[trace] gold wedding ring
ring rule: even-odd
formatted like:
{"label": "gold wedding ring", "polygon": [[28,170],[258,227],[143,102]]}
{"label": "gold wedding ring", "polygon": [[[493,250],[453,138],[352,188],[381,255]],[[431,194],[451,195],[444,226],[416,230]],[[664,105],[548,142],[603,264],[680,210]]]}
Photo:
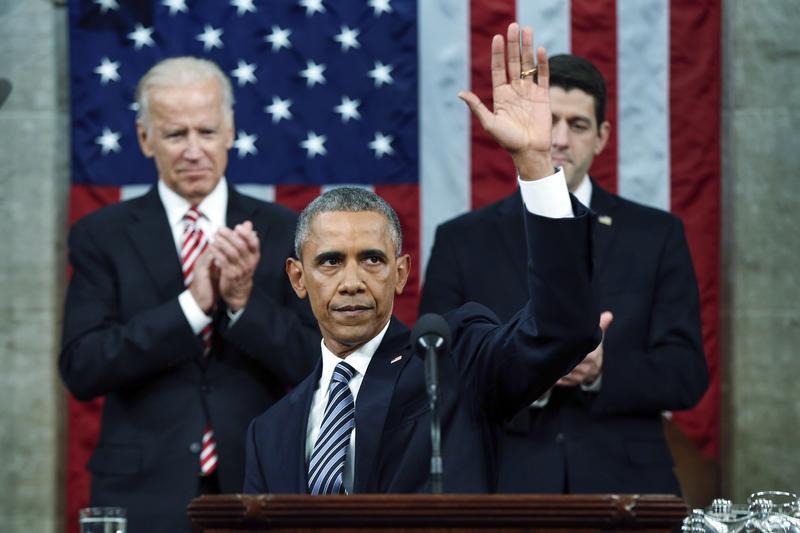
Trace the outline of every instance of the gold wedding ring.
{"label": "gold wedding ring", "polygon": [[524,79],[529,76],[534,76],[537,72],[537,67],[533,67],[533,68],[521,72],[520,77],[520,79]]}

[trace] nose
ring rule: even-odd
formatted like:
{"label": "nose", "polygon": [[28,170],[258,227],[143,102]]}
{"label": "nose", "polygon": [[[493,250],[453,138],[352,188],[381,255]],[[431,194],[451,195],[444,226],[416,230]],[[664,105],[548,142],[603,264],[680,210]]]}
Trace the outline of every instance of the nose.
{"label": "nose", "polygon": [[202,155],[202,151],[199,138],[195,133],[190,133],[187,138],[186,145],[184,150],[183,155],[186,159],[193,160],[199,159]]}
{"label": "nose", "polygon": [[564,148],[569,145],[568,132],[568,126],[565,120],[559,120],[554,122],[552,130],[552,135],[551,142],[553,147],[558,148]]}
{"label": "nose", "polygon": [[340,293],[352,295],[356,294],[364,290],[364,286],[359,266],[357,261],[349,261],[343,270],[343,277],[340,286]]}

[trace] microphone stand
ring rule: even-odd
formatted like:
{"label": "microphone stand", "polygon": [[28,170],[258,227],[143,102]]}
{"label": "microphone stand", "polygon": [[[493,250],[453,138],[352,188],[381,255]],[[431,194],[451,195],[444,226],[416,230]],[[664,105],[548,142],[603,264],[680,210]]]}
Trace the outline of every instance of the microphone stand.
{"label": "microphone stand", "polygon": [[432,494],[442,494],[442,486],[443,466],[441,446],[441,430],[438,399],[437,349],[441,348],[445,340],[440,336],[427,335],[420,338],[418,342],[425,350],[425,371],[427,392],[429,397],[431,441],[432,448],[430,470],[431,488]]}

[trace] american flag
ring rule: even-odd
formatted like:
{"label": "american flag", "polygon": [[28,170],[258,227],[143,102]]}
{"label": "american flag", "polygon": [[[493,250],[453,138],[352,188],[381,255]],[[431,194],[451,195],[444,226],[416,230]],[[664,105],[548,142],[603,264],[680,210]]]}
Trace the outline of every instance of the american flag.
{"label": "american flag", "polygon": [[[420,278],[437,223],[505,196],[515,187],[512,162],[484,133],[455,94],[468,87],[490,103],[489,42],[513,20],[535,27],[535,40],[552,54],[572,51],[593,61],[608,80],[612,138],[590,172],[604,187],[636,201],[673,211],[684,220],[700,285],[705,346],[713,383],[699,407],[675,418],[709,457],[718,456],[719,350],[718,338],[720,203],[720,0],[235,0],[70,0],[72,131],[71,221],[107,203],[143,193],[156,179],[154,165],[140,154],[135,133],[134,85],[148,68],[163,57],[193,55],[213,59],[233,79],[236,139],[229,160],[226,178],[249,194],[300,209],[324,188],[346,183],[370,187],[396,207],[404,228],[404,249],[413,255],[413,275],[405,294],[396,301],[395,313],[409,324],[415,320]],[[81,404],[70,400],[67,519],[68,529],[77,524],[77,509],[88,501],[88,476],[84,467],[96,439],[99,403]]]}

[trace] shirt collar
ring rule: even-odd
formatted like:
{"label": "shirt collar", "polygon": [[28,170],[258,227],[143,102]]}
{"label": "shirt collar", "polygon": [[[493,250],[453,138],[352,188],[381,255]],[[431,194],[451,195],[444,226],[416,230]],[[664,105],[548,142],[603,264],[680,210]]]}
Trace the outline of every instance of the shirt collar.
{"label": "shirt collar", "polygon": [[572,194],[586,207],[590,207],[591,198],[592,194],[592,184],[590,179],[588,175],[585,175],[581,183],[575,190]]}
{"label": "shirt collar", "polygon": [[[197,207],[209,221],[212,227],[217,228],[225,225],[225,217],[228,199],[228,189],[226,179],[224,175],[213,190],[203,200]],[[157,185],[158,192],[169,221],[170,227],[174,227],[182,222],[184,216],[191,206],[189,202],[167,186],[160,178]]]}
{"label": "shirt collar", "polygon": [[369,341],[353,352],[349,354],[343,359],[335,354],[326,347],[324,341],[321,341],[322,361],[322,382],[327,383],[332,376],[335,366],[340,362],[344,360],[356,370],[361,376],[365,375],[370,362],[373,356],[377,350],[389,327],[390,320],[378,334]]}

